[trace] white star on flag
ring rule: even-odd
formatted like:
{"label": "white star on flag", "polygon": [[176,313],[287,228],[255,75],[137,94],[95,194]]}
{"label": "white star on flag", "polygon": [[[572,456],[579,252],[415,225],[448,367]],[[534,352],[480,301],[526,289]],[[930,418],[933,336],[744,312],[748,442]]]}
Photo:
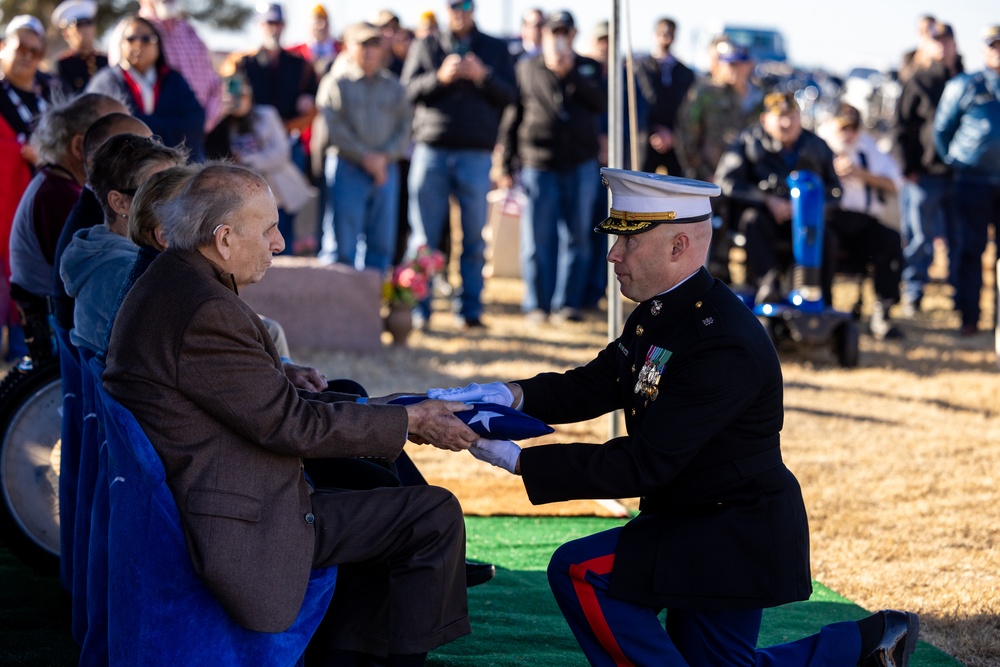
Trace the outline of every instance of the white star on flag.
{"label": "white star on flag", "polygon": [[494,417],[502,417],[502,414],[488,411],[479,411],[468,423],[469,426],[477,422],[483,423],[487,432],[491,432],[489,421]]}

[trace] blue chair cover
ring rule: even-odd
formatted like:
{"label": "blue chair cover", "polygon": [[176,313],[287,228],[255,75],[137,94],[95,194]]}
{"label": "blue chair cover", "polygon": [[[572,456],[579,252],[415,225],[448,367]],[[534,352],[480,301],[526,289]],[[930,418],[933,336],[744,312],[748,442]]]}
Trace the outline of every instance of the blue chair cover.
{"label": "blue chair cover", "polygon": [[60,549],[60,580],[65,590],[72,592],[74,535],[77,487],[83,415],[83,400],[80,361],[76,347],[70,342],[68,331],[54,324],[58,344],[63,395],[61,425],[61,446],[59,488]]}
{"label": "blue chair cover", "polygon": [[109,615],[110,665],[124,667],[198,665],[280,666],[301,664],[303,652],[325,613],[333,595],[337,573],[336,566],[313,571],[299,616],[288,631],[274,634],[249,631],[233,621],[195,573],[187,549],[177,506],[168,486],[162,462],[133,415],[99,387],[107,418],[110,515],[109,532]]}
{"label": "blue chair cover", "polygon": [[108,532],[110,511],[108,485],[108,455],[105,424],[105,409],[98,390],[105,365],[91,355],[84,355],[90,357],[83,374],[84,380],[92,385],[85,393],[94,397],[93,413],[97,423],[97,469],[91,502],[91,515],[87,564],[87,578],[85,608],[87,627],[79,663],[80,667],[99,667],[108,665]]}
{"label": "blue chair cover", "polygon": [[89,362],[94,356],[93,351],[83,348],[78,348],[81,370],[83,419],[79,453],[75,515],[73,526],[72,557],[73,565],[72,586],[72,633],[78,644],[83,646],[87,633],[87,619],[88,581],[91,525],[94,495],[99,473],[99,448],[103,439],[101,431],[101,408]]}

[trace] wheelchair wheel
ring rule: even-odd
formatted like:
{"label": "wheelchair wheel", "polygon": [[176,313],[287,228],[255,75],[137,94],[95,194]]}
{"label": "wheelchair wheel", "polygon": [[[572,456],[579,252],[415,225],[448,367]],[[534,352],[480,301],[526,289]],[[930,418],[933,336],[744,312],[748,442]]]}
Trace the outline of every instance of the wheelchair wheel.
{"label": "wheelchair wheel", "polygon": [[53,359],[36,368],[28,361],[11,369],[0,385],[0,502],[0,542],[27,565],[44,574],[54,575],[58,574],[60,547],[59,516],[59,483],[61,427],[62,386],[58,359]]}
{"label": "wheelchair wheel", "polygon": [[838,326],[834,331],[834,349],[838,362],[842,367],[849,368],[853,368],[857,366],[859,362],[859,336],[856,324],[852,321],[845,321]]}

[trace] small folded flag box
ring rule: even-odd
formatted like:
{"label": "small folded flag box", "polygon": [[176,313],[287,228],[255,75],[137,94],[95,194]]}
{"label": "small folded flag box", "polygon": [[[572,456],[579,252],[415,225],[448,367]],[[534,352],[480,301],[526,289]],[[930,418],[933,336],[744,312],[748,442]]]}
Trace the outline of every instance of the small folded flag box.
{"label": "small folded flag box", "polygon": [[[468,409],[454,414],[482,437],[497,440],[521,440],[540,436],[554,432],[553,428],[541,421],[512,408],[494,403],[475,403]],[[390,401],[391,404],[408,405],[427,400],[427,396],[403,396]]]}

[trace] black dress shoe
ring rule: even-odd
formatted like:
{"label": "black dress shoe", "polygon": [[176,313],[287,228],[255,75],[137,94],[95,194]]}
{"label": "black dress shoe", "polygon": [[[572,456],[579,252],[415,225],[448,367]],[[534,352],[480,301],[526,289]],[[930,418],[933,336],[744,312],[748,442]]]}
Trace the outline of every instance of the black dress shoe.
{"label": "black dress shoe", "polygon": [[485,583],[494,578],[496,571],[494,565],[487,563],[478,563],[466,561],[465,567],[466,575],[467,587],[471,587]]}
{"label": "black dress shoe", "polygon": [[909,656],[915,651],[919,630],[919,619],[916,613],[891,610],[883,610],[877,614],[882,615],[885,626],[881,640],[876,647],[862,657],[858,663],[858,667],[907,667]]}
{"label": "black dress shoe", "polygon": [[474,330],[485,330],[486,326],[484,322],[478,317],[473,317],[467,318],[459,317],[459,327],[467,331]]}

